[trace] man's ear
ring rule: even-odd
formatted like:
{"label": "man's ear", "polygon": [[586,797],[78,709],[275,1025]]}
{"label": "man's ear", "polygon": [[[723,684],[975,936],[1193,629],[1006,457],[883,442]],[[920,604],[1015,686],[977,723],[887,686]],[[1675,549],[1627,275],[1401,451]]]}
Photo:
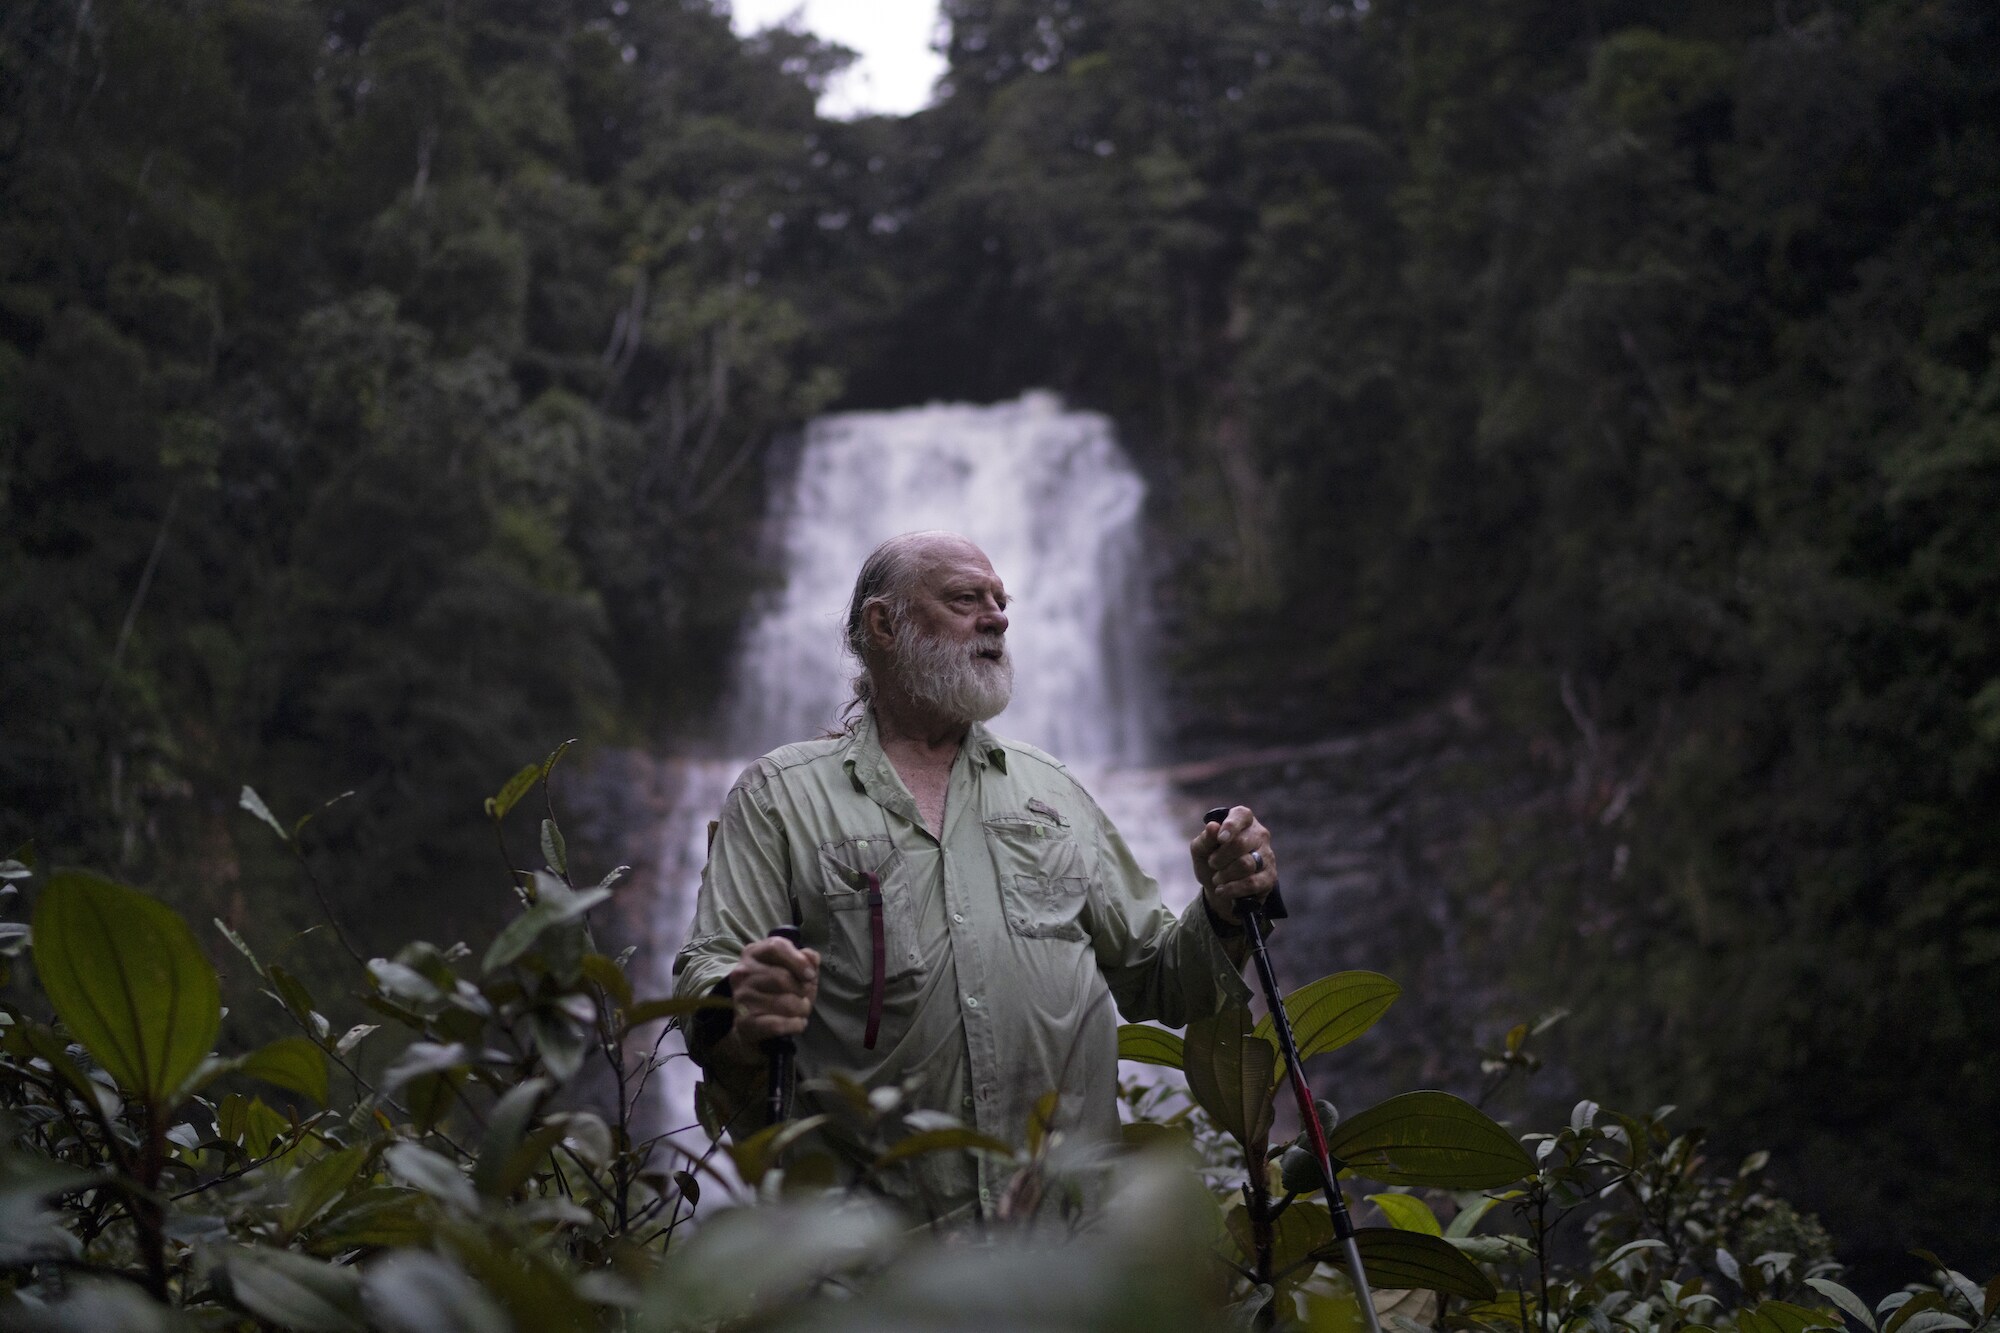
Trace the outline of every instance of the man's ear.
{"label": "man's ear", "polygon": [[877,649],[887,649],[894,644],[896,627],[892,612],[886,602],[878,600],[868,603],[863,610],[863,620],[868,644]]}

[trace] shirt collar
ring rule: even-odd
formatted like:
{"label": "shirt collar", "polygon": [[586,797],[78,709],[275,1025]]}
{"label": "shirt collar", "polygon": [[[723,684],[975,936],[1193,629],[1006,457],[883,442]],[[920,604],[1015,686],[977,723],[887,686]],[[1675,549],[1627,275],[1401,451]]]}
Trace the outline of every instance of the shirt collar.
{"label": "shirt collar", "polygon": [[1004,774],[1008,771],[1007,751],[1003,743],[988,730],[983,723],[975,722],[970,727],[964,747],[973,760],[983,768],[990,765]]}
{"label": "shirt collar", "polygon": [[[898,790],[900,784],[882,748],[872,709],[864,709],[851,730],[842,763],[856,789],[864,793]],[[961,750],[980,768],[994,767],[1004,774],[1009,771],[1006,746],[981,723],[973,722]]]}

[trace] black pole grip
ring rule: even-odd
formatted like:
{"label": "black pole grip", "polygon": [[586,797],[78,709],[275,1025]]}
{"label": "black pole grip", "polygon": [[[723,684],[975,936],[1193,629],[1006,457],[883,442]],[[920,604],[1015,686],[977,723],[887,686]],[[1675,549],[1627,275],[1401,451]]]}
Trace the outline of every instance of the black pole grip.
{"label": "black pole grip", "polygon": [[[767,1114],[771,1124],[789,1119],[790,1094],[796,1048],[795,1040],[787,1035],[767,1039],[763,1044],[768,1060]],[[795,925],[783,924],[770,931],[770,937],[782,939],[796,947],[801,943],[800,929]]]}
{"label": "black pole grip", "polygon": [[[1239,911],[1246,907],[1258,913],[1266,920],[1279,920],[1287,918],[1289,914],[1282,897],[1280,886],[1276,883],[1261,901],[1253,903],[1238,903]],[[1216,807],[1207,811],[1204,817],[1204,823],[1223,823],[1227,818],[1231,807]]]}

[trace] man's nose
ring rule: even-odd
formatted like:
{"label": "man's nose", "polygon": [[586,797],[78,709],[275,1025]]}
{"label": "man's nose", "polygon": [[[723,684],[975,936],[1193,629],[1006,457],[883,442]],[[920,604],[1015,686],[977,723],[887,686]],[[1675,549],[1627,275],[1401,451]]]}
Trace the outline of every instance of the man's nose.
{"label": "man's nose", "polygon": [[993,632],[1004,633],[1009,626],[1008,615],[996,600],[988,600],[982,610],[977,627],[981,632]]}

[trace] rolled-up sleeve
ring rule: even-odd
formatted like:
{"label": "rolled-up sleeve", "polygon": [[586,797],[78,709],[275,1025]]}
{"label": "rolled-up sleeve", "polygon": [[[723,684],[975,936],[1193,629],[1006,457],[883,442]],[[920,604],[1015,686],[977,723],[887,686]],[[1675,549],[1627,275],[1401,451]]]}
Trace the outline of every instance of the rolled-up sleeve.
{"label": "rolled-up sleeve", "polygon": [[[676,996],[701,996],[715,993],[749,943],[768,934],[773,927],[796,920],[790,892],[788,838],[771,802],[770,773],[763,760],[747,769],[726,796],[704,868],[689,939],[676,956],[673,966]],[[700,1061],[707,1052],[699,1047],[690,1023],[690,1050]]]}
{"label": "rolled-up sleeve", "polygon": [[1247,941],[1240,935],[1227,939],[1219,936],[1199,894],[1177,919],[1161,900],[1157,883],[1139,867],[1126,842],[1093,801],[1095,872],[1090,881],[1091,940],[1098,964],[1126,1021],[1155,1021],[1182,1028],[1190,1019],[1208,1016],[1231,1004],[1248,1004],[1251,994],[1239,971],[1247,956]]}

